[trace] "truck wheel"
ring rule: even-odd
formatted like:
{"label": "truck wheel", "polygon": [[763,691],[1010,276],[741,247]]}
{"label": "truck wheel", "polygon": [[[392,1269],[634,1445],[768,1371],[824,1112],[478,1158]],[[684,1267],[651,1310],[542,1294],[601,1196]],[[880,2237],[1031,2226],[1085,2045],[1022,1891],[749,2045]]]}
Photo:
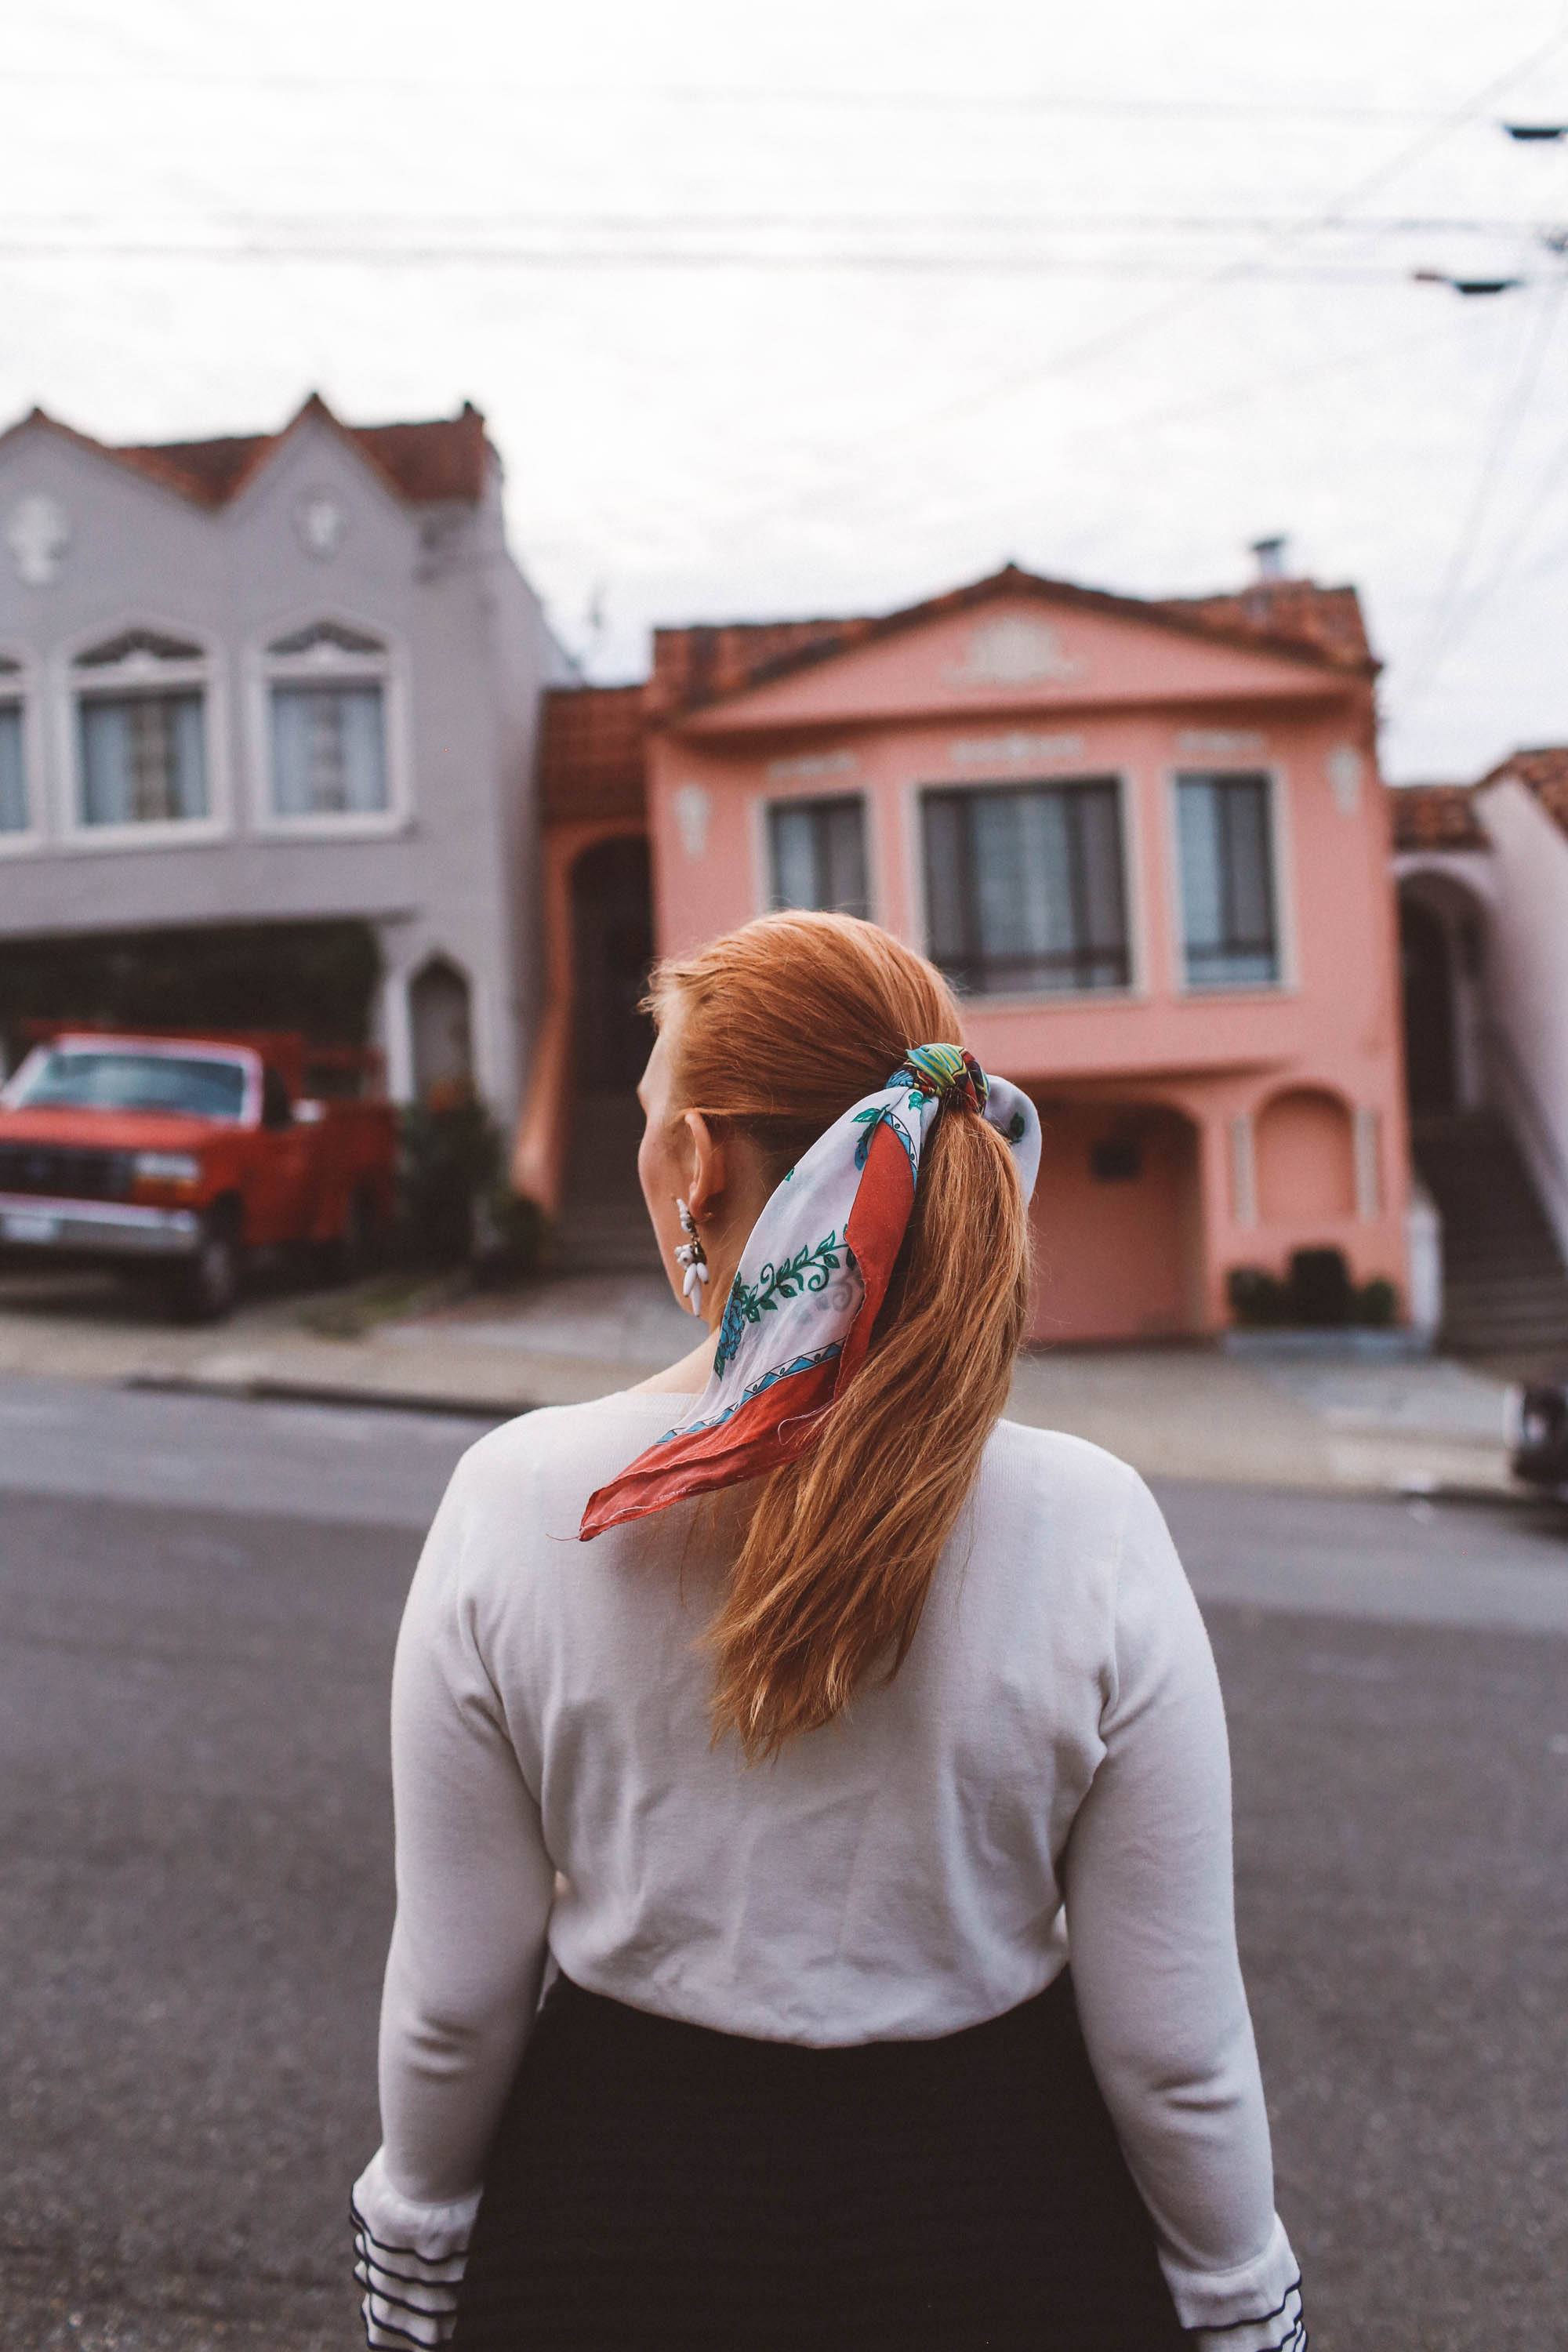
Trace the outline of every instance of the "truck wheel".
{"label": "truck wheel", "polygon": [[214,1322],[226,1318],[238,1297],[242,1266],[242,1254],[237,1222],[231,1212],[214,1211],[205,1221],[196,1251],[174,1273],[167,1292],[170,1309],[180,1321]]}

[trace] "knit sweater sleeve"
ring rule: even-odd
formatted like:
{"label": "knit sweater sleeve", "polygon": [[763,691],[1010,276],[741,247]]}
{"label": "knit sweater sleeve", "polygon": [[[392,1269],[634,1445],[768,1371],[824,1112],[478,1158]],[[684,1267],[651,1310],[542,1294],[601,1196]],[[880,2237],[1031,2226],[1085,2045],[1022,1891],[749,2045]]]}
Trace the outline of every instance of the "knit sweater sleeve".
{"label": "knit sweater sleeve", "polygon": [[392,1720],[397,1910],[383,1991],[379,2065],[383,2144],[355,2187],[353,2201],[356,2264],[371,2346],[440,2346],[448,2340],[487,2151],[535,2014],[554,1881],[534,1796],[524,1782],[480,1649],[479,1612],[468,1571],[471,1457],[460,1465],[432,1527],[405,1606],[394,1669]]}
{"label": "knit sweater sleeve", "polygon": [[1182,2323],[1207,2352],[1302,2352],[1307,2342],[1298,2267],[1273,2206],[1272,2157],[1260,2077],[1235,1938],[1228,1746],[1218,1680],[1202,1619],[1160,1512],[1147,1488],[1131,1475],[1118,1569],[1114,1652],[1100,1727],[1106,1751],[1073,1826],[1066,1859],[1065,1889],[1074,1987],[1087,2047],[1134,2178],[1155,2223],[1163,2267]]}

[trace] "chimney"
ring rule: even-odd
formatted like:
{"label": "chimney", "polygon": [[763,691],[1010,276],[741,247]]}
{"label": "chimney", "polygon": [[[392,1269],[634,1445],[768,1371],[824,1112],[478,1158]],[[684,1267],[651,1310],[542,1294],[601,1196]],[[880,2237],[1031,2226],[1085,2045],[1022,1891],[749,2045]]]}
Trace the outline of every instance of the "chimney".
{"label": "chimney", "polygon": [[1283,580],[1288,576],[1289,539],[1282,534],[1262,538],[1251,542],[1251,551],[1256,561],[1256,579],[1258,583],[1265,584]]}

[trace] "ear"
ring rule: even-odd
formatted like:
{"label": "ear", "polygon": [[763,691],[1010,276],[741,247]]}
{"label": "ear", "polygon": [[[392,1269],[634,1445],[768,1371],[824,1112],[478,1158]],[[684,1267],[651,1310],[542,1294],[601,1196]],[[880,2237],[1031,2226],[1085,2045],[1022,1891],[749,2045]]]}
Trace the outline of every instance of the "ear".
{"label": "ear", "polygon": [[713,1133],[704,1115],[689,1109],[683,1114],[686,1139],[684,1157],[688,1172],[687,1200],[694,1215],[700,1215],[723,1191],[726,1180],[725,1146]]}

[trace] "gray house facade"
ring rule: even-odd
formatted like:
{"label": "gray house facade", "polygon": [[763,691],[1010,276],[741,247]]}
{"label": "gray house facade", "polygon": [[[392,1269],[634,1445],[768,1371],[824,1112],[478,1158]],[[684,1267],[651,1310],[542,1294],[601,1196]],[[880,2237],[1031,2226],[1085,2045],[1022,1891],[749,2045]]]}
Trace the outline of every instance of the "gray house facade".
{"label": "gray house facade", "polygon": [[152,1002],[221,1025],[293,1025],[301,1010],[318,1034],[379,1042],[395,1097],[427,1099],[470,1083],[507,1124],[521,1098],[534,999],[534,740],[542,687],[572,673],[504,540],[500,465],[477,410],[426,423],[352,428],[314,396],[275,435],[137,448],[101,446],[37,411],[0,437],[0,1015],[16,1039],[26,1016],[93,1018]]}

